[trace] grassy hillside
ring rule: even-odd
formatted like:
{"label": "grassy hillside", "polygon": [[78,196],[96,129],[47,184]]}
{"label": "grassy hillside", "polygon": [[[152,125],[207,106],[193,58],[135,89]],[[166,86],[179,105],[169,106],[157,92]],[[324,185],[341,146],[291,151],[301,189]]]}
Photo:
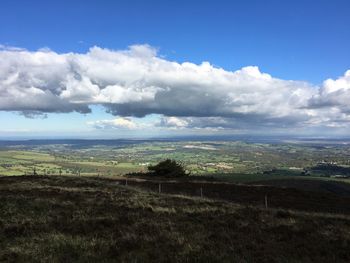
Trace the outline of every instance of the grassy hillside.
{"label": "grassy hillside", "polygon": [[123,185],[114,180],[80,177],[0,177],[0,262],[209,262],[350,262],[350,217],[343,215],[297,212],[278,209],[265,209],[221,201],[174,195],[158,194]]}

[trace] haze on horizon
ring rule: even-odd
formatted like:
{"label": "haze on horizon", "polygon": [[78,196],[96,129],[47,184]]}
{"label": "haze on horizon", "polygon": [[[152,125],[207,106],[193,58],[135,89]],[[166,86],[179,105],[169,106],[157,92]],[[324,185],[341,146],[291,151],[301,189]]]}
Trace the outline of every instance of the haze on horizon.
{"label": "haze on horizon", "polygon": [[263,135],[348,136],[350,125],[350,39],[349,18],[350,5],[349,1],[271,1],[205,1],[199,4],[194,1],[150,1],[146,3],[139,1],[118,2],[112,1],[57,1],[51,2],[35,0],[29,3],[24,1],[1,1],[0,13],[0,60],[0,104],[0,138],[17,137],[30,138],[37,137],[132,138],[193,135],[227,135],[248,134]]}

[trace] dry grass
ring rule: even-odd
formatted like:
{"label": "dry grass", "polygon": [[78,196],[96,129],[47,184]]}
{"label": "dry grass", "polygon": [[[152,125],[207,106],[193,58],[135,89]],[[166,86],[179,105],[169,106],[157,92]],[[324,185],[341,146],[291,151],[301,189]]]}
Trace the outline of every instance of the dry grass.
{"label": "dry grass", "polygon": [[0,182],[0,261],[5,262],[209,262],[350,262],[350,220],[348,216],[329,215],[318,213],[306,213],[275,209],[269,211],[254,207],[213,200],[152,193],[130,187],[121,186],[115,181],[106,179],[62,177],[1,177]]}

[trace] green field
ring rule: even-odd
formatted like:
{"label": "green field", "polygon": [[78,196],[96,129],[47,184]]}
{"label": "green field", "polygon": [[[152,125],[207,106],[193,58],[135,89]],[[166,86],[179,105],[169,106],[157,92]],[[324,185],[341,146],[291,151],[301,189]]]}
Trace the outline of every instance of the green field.
{"label": "green field", "polygon": [[[334,177],[340,171],[350,176],[350,167],[348,172],[350,153],[349,147],[343,145],[323,146],[292,144],[273,144],[251,143],[232,141],[206,142],[190,141],[164,142],[150,141],[123,145],[105,145],[101,144],[81,145],[74,145],[70,143],[37,145],[33,144],[29,146],[21,145],[2,147],[0,151],[0,175],[22,175],[35,173],[41,175],[73,175],[96,176],[117,176],[135,172],[142,172],[147,170],[147,166],[168,158],[180,161],[190,173],[195,176],[206,175],[211,175],[223,180],[235,182],[247,182],[292,177],[303,178],[303,173],[309,178],[317,177],[326,180],[336,180],[348,182],[350,179]],[[333,167],[316,167],[321,162],[335,163],[342,169],[333,169]]]}

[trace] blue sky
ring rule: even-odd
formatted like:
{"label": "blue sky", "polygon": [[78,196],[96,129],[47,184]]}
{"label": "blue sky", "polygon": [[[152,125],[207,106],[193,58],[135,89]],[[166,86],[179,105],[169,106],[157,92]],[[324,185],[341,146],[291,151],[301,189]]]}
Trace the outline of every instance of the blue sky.
{"label": "blue sky", "polygon": [[[167,62],[175,61],[179,63],[188,62],[198,65],[207,60],[213,68],[221,68],[228,72],[234,72],[248,66],[258,66],[260,73],[266,73],[277,79],[306,82],[310,89],[319,89],[319,94],[310,95],[310,100],[305,104],[310,110],[321,109],[308,114],[326,120],[317,127],[314,120],[300,120],[302,113],[277,116],[269,112],[268,121],[279,119],[281,124],[273,123],[275,131],[284,133],[283,128],[297,118],[290,127],[301,132],[321,133],[323,132],[346,133],[348,120],[346,103],[335,97],[334,90],[343,92],[343,98],[348,96],[348,86],[340,88],[327,88],[323,81],[330,78],[335,81],[343,77],[339,83],[347,80],[345,73],[350,67],[350,2],[344,0],[292,1],[106,1],[5,1],[0,2],[0,43],[5,51],[18,47],[33,53],[42,48],[49,49],[57,54],[72,53],[87,54],[92,46],[117,51],[127,50],[130,45],[149,45],[150,49],[158,51],[155,56]],[[111,106],[114,116],[105,112],[105,104],[88,102],[93,113],[83,114],[74,112],[64,113],[49,113],[60,111],[30,108],[30,114],[22,113],[24,105],[0,107],[0,121],[6,124],[0,128],[0,136],[78,136],[82,134],[95,137],[141,136],[145,134],[176,134],[175,128],[183,128],[181,133],[193,133],[195,129],[210,133],[248,132],[257,129],[245,120],[260,114],[265,118],[268,110],[261,112],[240,109],[229,115],[226,110],[208,113],[196,112],[189,108],[187,113],[160,108],[141,107],[146,116],[140,119],[133,103],[122,108]],[[111,120],[115,118],[126,118],[141,127],[137,130],[129,129],[118,129],[118,125],[106,122],[95,124],[100,120]],[[232,118],[224,121],[238,123],[244,119],[244,124],[236,126],[215,127],[216,120],[208,119],[194,120],[195,117],[208,118]],[[324,112],[334,111],[334,115],[324,117]],[[303,128],[308,122],[312,123],[312,127]],[[340,129],[328,131],[328,127],[335,127]],[[163,88],[172,85],[165,81]],[[324,105],[331,105],[332,109],[326,109]],[[126,114],[124,108],[133,109]],[[205,121],[214,123],[204,126]],[[187,129],[186,123],[194,124]],[[14,50],[12,56],[18,56]],[[286,81],[282,87],[288,86]],[[333,99],[326,102],[327,97]],[[184,119],[169,119],[171,117]],[[10,87],[6,87],[7,94]],[[164,116],[168,119],[160,120]],[[295,83],[293,87],[301,84]]]}

